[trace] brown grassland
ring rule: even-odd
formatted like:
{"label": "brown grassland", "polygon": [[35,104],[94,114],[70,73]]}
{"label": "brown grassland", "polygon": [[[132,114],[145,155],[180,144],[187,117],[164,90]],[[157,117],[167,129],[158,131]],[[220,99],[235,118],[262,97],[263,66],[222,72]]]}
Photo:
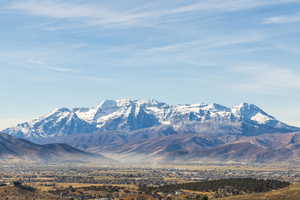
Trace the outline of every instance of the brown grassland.
{"label": "brown grassland", "polygon": [[247,195],[233,196],[221,199],[224,200],[300,200],[300,183],[295,183],[297,184],[290,185],[289,187],[273,191],[264,193],[248,194]]}
{"label": "brown grassland", "polygon": [[60,199],[58,197],[51,194],[40,191],[33,191],[35,192],[25,190],[12,186],[6,186],[4,187],[0,187],[0,199],[3,200],[56,200]]}

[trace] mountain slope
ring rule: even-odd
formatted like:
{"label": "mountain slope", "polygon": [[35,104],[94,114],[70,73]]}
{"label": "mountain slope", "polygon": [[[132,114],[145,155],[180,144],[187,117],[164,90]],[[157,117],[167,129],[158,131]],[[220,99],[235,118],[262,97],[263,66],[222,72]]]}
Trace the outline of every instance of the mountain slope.
{"label": "mountain slope", "polygon": [[258,193],[250,194],[234,196],[229,197],[225,198],[222,198],[222,200],[267,200],[265,199],[272,200],[299,200],[300,198],[300,185],[298,182],[297,184],[289,185],[291,186],[282,189],[276,190],[270,191],[272,192]]}
{"label": "mountain slope", "polygon": [[32,191],[21,187],[9,186],[3,186],[1,187],[0,188],[0,193],[1,199],[6,200],[56,200],[61,199],[58,195],[54,195],[47,192],[37,191],[39,190]]}
{"label": "mountain slope", "polygon": [[300,162],[300,132],[280,134],[264,134],[257,136],[225,135],[217,136],[208,134],[182,133],[178,133],[168,127],[160,127],[158,130],[154,128],[136,131],[130,134],[106,132],[106,133],[87,134],[47,138],[34,139],[32,140],[39,143],[60,142],[66,143],[80,149],[91,152],[95,152],[104,154],[119,155],[126,158],[135,157],[140,157],[144,159],[158,159],[165,161],[217,161],[258,162],[256,163],[269,162],[287,161]]}
{"label": "mountain slope", "polygon": [[40,161],[46,161],[61,160],[59,161],[78,159],[78,160],[85,159],[105,159],[103,156],[82,151],[65,144],[54,144],[40,145],[27,141],[23,139],[18,139],[14,137],[10,136],[6,134],[0,133],[0,160],[11,160],[15,159],[17,160]]}
{"label": "mountain slope", "polygon": [[226,126],[228,131],[223,134],[256,135],[267,133],[279,132],[283,133],[296,131],[300,129],[296,127],[293,127],[279,121],[255,105],[246,103],[230,108],[217,104],[197,104],[171,105],[153,100],[148,101],[140,100],[120,99],[122,100],[107,100],[92,108],[84,108],[66,109],[68,108],[57,109],[50,113],[37,119],[17,125],[16,127],[9,128],[3,131],[8,134],[19,137],[30,138],[61,136],[77,134],[86,134],[113,131],[128,133],[149,128],[157,127],[166,125],[171,126],[178,132],[189,132],[200,133],[209,127],[211,131],[214,126],[215,131],[210,132],[214,134]]}

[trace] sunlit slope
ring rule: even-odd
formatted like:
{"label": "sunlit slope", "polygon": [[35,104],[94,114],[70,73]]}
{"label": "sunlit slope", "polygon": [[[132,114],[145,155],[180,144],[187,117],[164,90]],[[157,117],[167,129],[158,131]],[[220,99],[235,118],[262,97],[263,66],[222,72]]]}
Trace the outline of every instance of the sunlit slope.
{"label": "sunlit slope", "polygon": [[290,186],[289,187],[278,190],[273,191],[264,193],[249,194],[247,195],[235,196],[224,198],[221,199],[224,200],[300,200],[300,183],[298,183]]}
{"label": "sunlit slope", "polygon": [[51,194],[43,192],[37,191],[31,191],[24,189],[16,187],[10,186],[3,186],[5,187],[0,187],[0,199],[6,200],[34,200],[59,200],[60,198]]}

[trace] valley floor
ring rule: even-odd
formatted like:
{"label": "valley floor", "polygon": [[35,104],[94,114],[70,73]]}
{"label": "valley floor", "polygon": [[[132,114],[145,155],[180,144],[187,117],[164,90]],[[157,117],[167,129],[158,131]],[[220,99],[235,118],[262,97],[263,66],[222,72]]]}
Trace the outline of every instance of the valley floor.
{"label": "valley floor", "polygon": [[[204,200],[208,197],[210,199],[218,199],[222,196],[224,200],[300,200],[300,169],[287,166],[260,166],[238,165],[180,165],[144,166],[131,166],[127,165],[121,166],[101,166],[96,164],[86,165],[65,164],[61,165],[54,164],[44,165],[8,165],[2,164],[0,168],[0,199],[7,200],[63,200],[80,199],[84,200],[99,199],[103,198],[120,200],[135,199],[197,199]],[[257,190],[256,181],[263,179],[272,179],[271,185],[264,183],[265,190],[270,192],[246,194]],[[249,188],[233,188],[231,183],[238,179],[242,179],[242,185],[249,185]],[[199,184],[191,188],[184,185],[193,182]],[[277,188],[286,187],[286,182],[292,183],[289,187],[281,189]],[[165,190],[163,187],[167,185],[171,185],[170,190]],[[163,190],[153,190],[148,187],[161,188]],[[247,177],[254,178],[249,181],[254,183],[249,184]],[[220,185],[220,190],[214,187],[215,184]],[[20,182],[22,187],[14,184]],[[213,185],[211,181],[218,181]],[[274,185],[276,186],[273,192],[272,189]],[[210,185],[207,190],[206,184]]]}

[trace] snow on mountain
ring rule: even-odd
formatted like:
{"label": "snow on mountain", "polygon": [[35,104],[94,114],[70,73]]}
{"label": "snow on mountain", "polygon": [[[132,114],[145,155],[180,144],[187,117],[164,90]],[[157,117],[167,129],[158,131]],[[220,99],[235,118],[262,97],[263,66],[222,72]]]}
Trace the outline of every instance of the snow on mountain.
{"label": "snow on mountain", "polygon": [[257,123],[257,124],[269,126],[275,128],[288,128],[293,129],[292,127],[279,121],[272,116],[268,114],[254,104],[252,104],[244,103],[237,106],[234,106],[231,111],[243,121],[249,121]]}
{"label": "snow on mountain", "polygon": [[[83,120],[90,122],[96,123],[96,127],[100,129],[113,130],[121,129],[128,130],[134,130],[136,129],[150,127],[155,125],[159,125],[158,118],[160,114],[158,113],[161,111],[159,102],[153,100],[149,101],[137,100],[123,99],[118,100],[105,100],[95,107],[90,109],[75,109],[74,112]],[[156,112],[152,109],[157,109]]]}
{"label": "snow on mountain", "polygon": [[19,124],[15,127],[4,130],[5,133],[19,137],[45,137],[52,136],[67,135],[77,133],[82,133],[94,131],[95,129],[92,125],[85,121],[81,119],[71,110],[67,108],[63,108],[59,109],[56,109],[49,113],[37,119],[27,122]]}
{"label": "snow on mountain", "polygon": [[275,118],[269,115],[262,110],[260,108],[253,104],[244,103],[233,107],[232,110],[232,111],[235,115],[240,117],[241,119],[257,121],[259,123],[264,123],[270,120],[275,120]]}
{"label": "snow on mountain", "polygon": [[79,133],[94,133],[97,131],[130,131],[164,125],[171,125],[178,126],[187,122],[244,122],[253,124],[257,127],[264,126],[264,130],[268,127],[275,129],[283,129],[288,132],[298,130],[297,128],[289,126],[277,120],[258,107],[252,104],[244,103],[231,108],[218,104],[194,104],[172,105],[154,100],[142,100],[120,99],[118,100],[105,100],[98,105],[92,108],[77,108],[71,109],[65,108],[57,109],[46,115],[32,121],[20,124],[15,127],[4,130],[5,133],[20,137],[41,137],[67,135]]}

